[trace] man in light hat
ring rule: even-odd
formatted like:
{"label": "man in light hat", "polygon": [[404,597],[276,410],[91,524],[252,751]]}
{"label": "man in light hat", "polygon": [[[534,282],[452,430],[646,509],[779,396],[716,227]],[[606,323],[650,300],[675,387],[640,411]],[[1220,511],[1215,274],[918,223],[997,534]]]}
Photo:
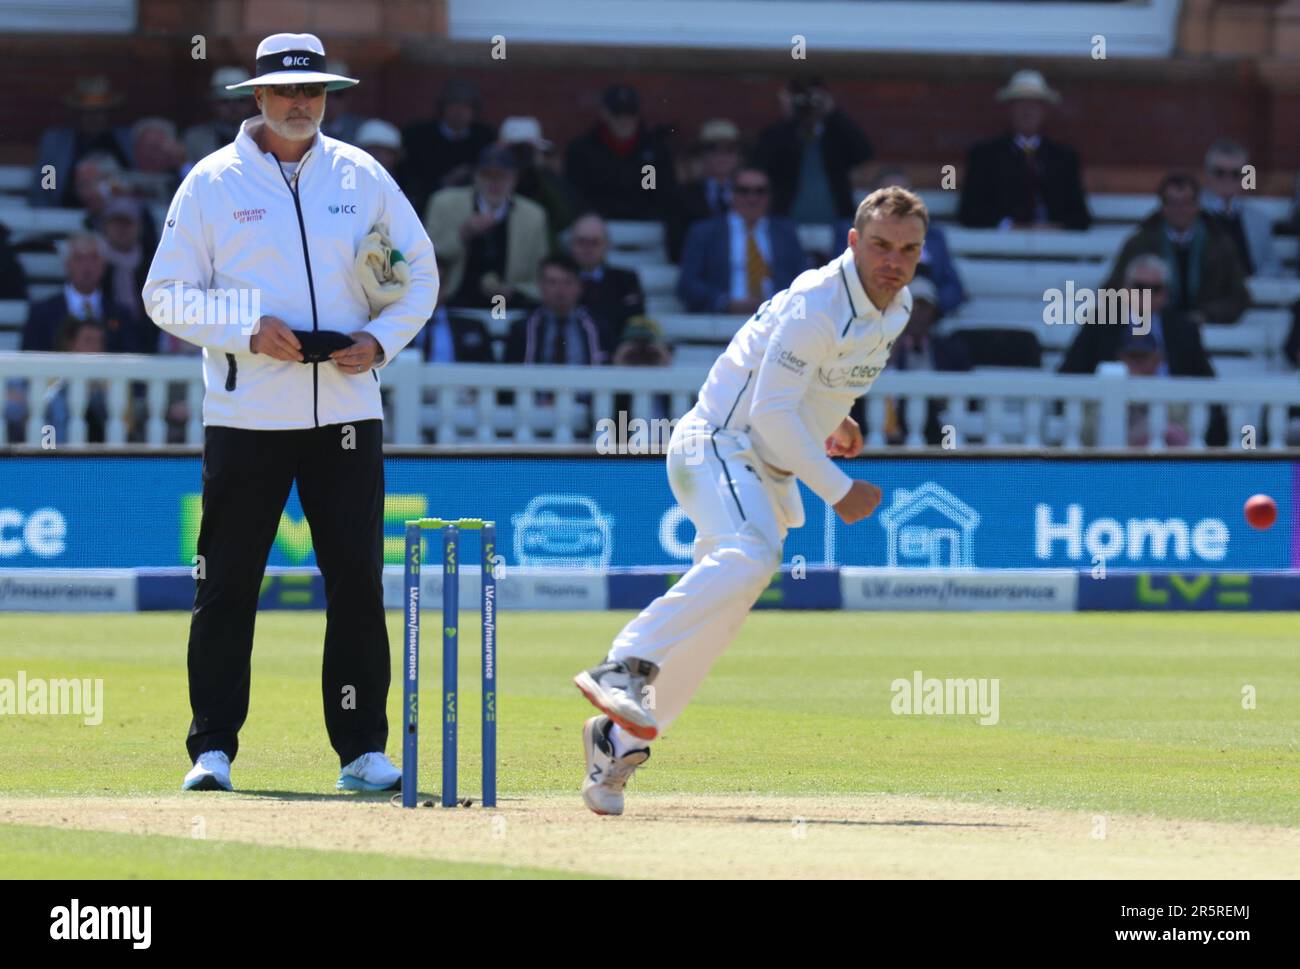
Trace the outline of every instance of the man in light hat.
{"label": "man in light hat", "polygon": [[253,113],[245,91],[229,90],[228,87],[240,84],[249,78],[248,71],[236,66],[218,67],[212,74],[209,92],[209,103],[212,116],[210,120],[193,125],[184,132],[183,138],[189,162],[195,162],[233,141],[238,134],[241,122]]}
{"label": "man in light hat", "polygon": [[999,91],[996,99],[1009,105],[1011,131],[973,147],[967,162],[958,217],[962,225],[975,228],[1002,227],[1086,229],[1092,224],[1081,178],[1079,157],[1073,149],[1044,137],[1041,133],[1051,107],[1060,103],[1060,95],[1048,86],[1041,72],[1025,69],[1014,74],[1007,86]]}
{"label": "man in light hat", "polygon": [[[385,755],[390,661],[383,602],[383,414],[378,373],[416,334],[436,306],[438,279],[432,246],[414,211],[389,174],[366,151],[319,134],[328,91],[359,83],[325,70],[324,48],[311,34],[276,34],[258,45],[255,76],[230,88],[253,95],[260,115],[244,121],[234,142],[199,161],[177,190],[142,294],[152,319],[163,330],[202,347],[205,384],[202,518],[197,542],[196,591],[187,652],[192,719],[186,746],[194,765],[183,781],[183,789],[232,790],[230,768],[248,709],[254,622],[262,576],[291,487],[295,485],[310,529],[327,605],[322,684],[327,732],[342,766],[340,789],[381,790],[400,784],[400,772]],[[356,259],[381,237],[388,271],[405,284],[378,291],[369,259]]]}
{"label": "man in light hat", "polygon": [[562,175],[547,163],[555,145],[544,137],[538,118],[527,116],[515,116],[504,119],[499,132],[498,143],[511,151],[516,158],[518,173],[515,191],[519,195],[537,202],[546,212],[550,234],[550,249],[557,249],[560,234],[572,224],[582,208],[575,188]]}
{"label": "man in light hat", "polygon": [[670,262],[679,262],[683,243],[691,225],[698,221],[724,215],[730,211],[732,196],[732,179],[742,160],[739,128],[729,119],[712,119],[701,126],[695,152],[700,165],[700,177],[682,185],[667,227],[667,245]]}

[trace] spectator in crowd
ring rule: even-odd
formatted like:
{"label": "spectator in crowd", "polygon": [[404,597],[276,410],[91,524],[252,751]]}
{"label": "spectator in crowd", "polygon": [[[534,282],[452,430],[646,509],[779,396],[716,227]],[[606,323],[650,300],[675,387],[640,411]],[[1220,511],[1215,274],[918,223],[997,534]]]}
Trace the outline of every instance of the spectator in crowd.
{"label": "spectator in crowd", "polygon": [[1039,71],[1023,70],[1013,75],[1008,85],[998,92],[997,99],[1009,105],[1011,131],[998,137],[973,146],[968,157],[959,211],[960,224],[974,228],[1059,228],[1082,231],[1091,225],[1077,152],[1065,145],[1046,138],[1041,133],[1051,107],[1060,103],[1060,94],[1049,87]]}
{"label": "spectator in crowd", "polygon": [[581,288],[578,265],[569,255],[559,254],[547,257],[542,263],[540,277],[541,305],[526,318],[513,324],[508,337],[505,358],[507,363],[590,365],[604,363],[605,355],[600,343],[600,327],[579,303]]}
{"label": "spectator in crowd", "polygon": [[602,328],[601,347],[612,348],[618,345],[629,319],[645,312],[645,301],[639,278],[634,271],[611,266],[606,262],[609,245],[607,225],[599,215],[588,213],[574,223],[570,236],[571,254],[579,267],[582,284],[581,303]]}
{"label": "spectator in crowd", "polygon": [[538,268],[547,253],[548,230],[545,211],[538,204],[515,194],[517,170],[514,156],[509,150],[491,145],[482,152],[472,186],[445,188],[431,198],[423,221],[437,254],[449,307],[492,308],[494,296],[502,296],[508,301],[536,305]]}
{"label": "spectator in crowd", "polygon": [[357,128],[355,144],[370,154],[393,176],[398,169],[402,153],[401,132],[393,125],[380,119],[368,119]]}
{"label": "spectator in crowd", "polygon": [[784,119],[765,129],[758,139],[755,161],[770,176],[773,188],[772,212],[780,216],[787,216],[800,224],[830,224],[855,214],[852,183],[852,171],[872,158],[872,147],[860,128],[843,112],[836,108],[832,97],[820,79],[793,80],[779,94]]}
{"label": "spectator in crowd", "polygon": [[566,158],[566,175],[584,202],[607,219],[650,221],[663,220],[676,194],[676,171],[663,129],[651,127],[641,119],[639,97],[635,89],[625,84],[614,84],[603,93],[600,119],[593,127],[570,143]]}
{"label": "spectator in crowd", "polygon": [[[334,89],[326,101],[324,118],[321,127],[322,134],[360,147],[357,138],[360,127],[364,121],[364,117],[349,110],[349,93],[347,89]],[[345,77],[352,77],[347,62],[331,58],[326,61],[326,72],[332,74]]]}
{"label": "spectator in crowd", "polygon": [[807,267],[807,259],[799,241],[796,226],[791,220],[768,215],[772,187],[766,174],[755,166],[738,169],[733,182],[733,202],[729,214],[698,222],[689,229],[683,252],[677,290],[678,298],[689,312],[724,312],[750,314],[775,293],[788,287],[794,278]]}
{"label": "spectator in crowd", "polygon": [[[1164,374],[1167,368],[1163,348],[1154,332],[1142,334],[1129,327],[1124,327],[1121,334],[1122,342],[1118,355],[1129,377],[1150,377]],[[1146,448],[1150,446],[1151,418],[1149,404],[1129,403],[1127,416],[1126,442],[1129,447]],[[1186,404],[1172,404],[1166,408],[1164,441],[1167,446],[1187,446],[1190,438],[1188,427],[1189,411]]]}
{"label": "spectator in crowd", "polygon": [[[34,207],[77,207],[73,172],[76,164],[87,155],[98,152],[110,154],[123,169],[133,164],[129,129],[111,124],[111,112],[125,100],[120,93],[113,90],[107,77],[78,78],[73,90],[64,100],[64,104],[76,113],[75,123],[51,126],[42,133],[37,152],[37,162],[28,196],[28,204]],[[52,185],[46,178],[48,170],[54,176]]]}
{"label": "spectator in crowd", "polygon": [[1184,314],[1195,323],[1234,323],[1242,316],[1250,301],[1243,270],[1231,239],[1211,226],[1200,210],[1198,185],[1193,177],[1182,172],[1163,177],[1158,190],[1161,209],[1143,222],[1125,241],[1104,288],[1120,288],[1130,263],[1139,255],[1148,253],[1163,257],[1167,266],[1167,302],[1171,310]]}
{"label": "spectator in crowd", "polygon": [[[666,367],[672,364],[673,350],[666,342],[661,328],[655,320],[645,316],[635,316],[629,320],[621,341],[617,344],[610,363],[615,366],[650,367]],[[653,394],[650,399],[650,413],[645,416],[653,420],[670,421],[675,416],[672,410],[671,394]],[[634,414],[635,401],[632,394],[621,393],[614,396],[614,413]],[[635,437],[634,433],[622,438],[618,443],[629,445],[628,437]],[[660,442],[665,448],[669,442],[665,439]]]}
{"label": "spectator in crowd", "polygon": [[74,167],[74,196],[76,204],[87,212],[86,227],[93,232],[99,230],[104,208],[112,198],[129,192],[119,164],[113,156],[104,152],[96,152],[83,157]]}
{"label": "spectator in crowd", "polygon": [[[932,221],[928,226],[921,258],[918,267],[918,275],[925,275],[935,290],[935,299],[927,304],[936,315],[930,324],[955,310],[966,301],[966,294],[942,228]],[[886,167],[878,173],[872,186],[873,190],[894,186],[912,190],[911,180],[902,168]],[[852,225],[853,219],[839,221],[834,227],[833,237],[837,246],[847,239],[847,231]],[[916,318],[917,310],[915,302],[912,319]]]}
{"label": "spectator in crowd", "polygon": [[546,157],[554,151],[554,144],[543,137],[540,122],[534,117],[508,117],[502,123],[499,134],[499,143],[515,154],[519,172],[516,193],[535,201],[545,210],[552,235],[550,249],[557,248],[558,235],[570,226],[580,211],[580,204],[576,192],[564,177],[546,164]]}
{"label": "spectator in crowd", "polygon": [[142,227],[140,204],[131,198],[120,196],[109,201],[104,211],[103,252],[107,267],[102,289],[108,305],[119,305],[128,316],[122,323],[131,331],[126,342],[134,352],[157,353],[160,330],[147,315],[142,295],[153,253],[146,253],[141,243]]}
{"label": "spectator in crowd", "polygon": [[25,271],[17,255],[9,241],[9,228],[0,222],[0,300],[19,300],[26,301],[28,284]]}
{"label": "spectator in crowd", "polygon": [[734,175],[742,160],[739,129],[731,120],[715,119],[707,122],[701,127],[695,153],[701,168],[700,177],[687,182],[680,188],[676,202],[669,215],[667,227],[667,248],[670,261],[679,262],[686,234],[693,222],[726,214],[731,208],[731,185]]}
{"label": "spectator in crowd", "polygon": [[661,328],[656,321],[646,316],[640,315],[630,318],[613,353],[611,363],[616,366],[659,367],[668,366],[672,364],[673,350],[666,342]]}
{"label": "spectator in crowd", "polygon": [[[1213,377],[1214,372],[1202,341],[1199,324],[1172,302],[1169,283],[1174,274],[1168,262],[1156,254],[1143,252],[1126,265],[1122,283],[1126,290],[1139,292],[1150,291],[1151,311],[1150,331],[1163,358],[1160,373],[1178,376]],[[1128,321],[1099,323],[1094,320],[1080,326],[1060,368],[1062,373],[1093,373],[1100,362],[1117,361],[1129,329],[1146,329],[1140,316],[1141,305],[1130,299]]]}
{"label": "spectator in crowd", "polygon": [[441,290],[438,304],[431,319],[423,328],[418,338],[421,348],[422,358],[428,363],[494,363],[495,358],[491,336],[482,320],[473,315],[449,313],[443,302]]}
{"label": "spectator in crowd", "polygon": [[[131,195],[123,173],[113,157],[105,153],[94,153],[82,159],[77,165],[74,172],[76,199],[87,212],[82,225],[87,232],[103,235],[106,230],[105,222],[107,207],[113,199]],[[151,260],[159,238],[155,220],[147,208],[141,207],[139,211],[141,226],[141,244],[145,252],[146,263]]]}
{"label": "spectator in crowd", "polygon": [[[1128,322],[1117,325],[1092,321],[1081,326],[1060,367],[1061,373],[1093,373],[1103,362],[1122,361],[1132,375],[1214,377],[1214,371],[1202,341],[1199,324],[1188,314],[1173,304],[1169,285],[1175,274],[1168,262],[1156,254],[1142,253],[1127,264],[1123,281],[1130,293],[1150,291],[1150,326],[1146,327],[1141,304],[1130,300]],[[1216,446],[1226,443],[1226,417],[1221,407],[1211,407],[1205,443]]]}
{"label": "spectator in crowd", "polygon": [[[106,348],[106,336],[104,328],[96,319],[68,317],[61,326],[58,339],[58,351],[74,353],[104,353]],[[44,422],[54,429],[54,441],[60,442],[69,440],[70,409],[68,401],[68,385],[66,380],[59,380],[47,389],[44,399]],[[87,404],[84,416],[87,423],[87,442],[102,443],[106,440],[106,430],[108,417],[107,388],[101,381],[90,381],[87,388]]]}
{"label": "spectator in crowd", "polygon": [[31,305],[21,341],[21,350],[52,351],[57,348],[60,329],[68,317],[98,321],[105,329],[105,349],[110,352],[127,352],[135,349],[130,341],[133,334],[130,324],[131,311],[109,300],[104,294],[102,287],[106,267],[103,238],[92,234],[77,234],[69,237],[65,244],[65,263],[66,281],[61,293]]}
{"label": "spectator in crowd", "polygon": [[467,80],[451,79],[443,88],[438,98],[435,118],[408,126],[402,133],[406,153],[398,181],[417,212],[424,212],[431,194],[444,188],[465,186],[471,182],[476,162],[485,148],[493,143],[495,136],[493,128],[479,120],[480,100],[477,88]]}
{"label": "spectator in crowd", "polygon": [[[906,328],[891,348],[889,363],[891,369],[914,371],[970,371],[972,365],[965,341],[959,336],[944,336],[935,332],[934,325],[939,316],[939,290],[924,268],[918,268],[917,274],[907,286],[913,298],[912,311]],[[909,433],[904,400],[888,396],[885,400],[884,432],[887,443],[900,444],[905,442]],[[934,445],[940,444],[942,439],[941,415],[946,407],[946,399],[927,399],[925,425],[922,432],[927,443]],[[861,426],[866,426],[864,402],[859,414]],[[894,182],[886,182],[877,187],[887,187]]]}
{"label": "spectator in crowd", "polygon": [[889,364],[893,368],[901,370],[964,371],[971,369],[971,358],[964,341],[956,336],[941,336],[934,331],[938,315],[939,289],[927,273],[919,271],[908,288],[913,298],[912,311],[906,328],[892,347]]}
{"label": "spectator in crowd", "polygon": [[136,121],[131,130],[134,170],[125,175],[137,196],[163,203],[169,203],[179,185],[181,168],[186,162],[186,149],[177,136],[176,125],[168,119],[153,117]]}
{"label": "spectator in crowd", "polygon": [[1219,139],[1210,146],[1205,157],[1205,184],[1200,201],[1208,223],[1232,240],[1240,264],[1247,275],[1276,276],[1280,274],[1280,262],[1275,255],[1272,242],[1273,227],[1271,217],[1253,205],[1243,186],[1244,175],[1243,170],[1249,163],[1249,157],[1244,147],[1228,139]]}
{"label": "spectator in crowd", "polygon": [[212,74],[209,91],[210,119],[193,125],[184,131],[183,140],[188,161],[194,163],[235,140],[242,121],[254,114],[254,104],[244,91],[227,91],[227,86],[241,83],[249,79],[249,73],[239,66],[218,67]]}

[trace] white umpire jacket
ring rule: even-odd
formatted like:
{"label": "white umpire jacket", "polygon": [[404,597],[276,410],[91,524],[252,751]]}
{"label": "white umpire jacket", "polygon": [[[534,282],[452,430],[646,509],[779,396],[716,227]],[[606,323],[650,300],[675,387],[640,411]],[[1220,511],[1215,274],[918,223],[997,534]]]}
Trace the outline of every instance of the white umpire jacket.
{"label": "white umpire jacket", "polygon": [[[205,394],[202,417],[205,425],[268,430],[302,429],[365,419],[382,419],[379,376],[374,370],[358,374],[342,372],[333,362],[310,364],[281,361],[249,351],[252,324],[262,315],[278,316],[294,329],[350,332],[363,329],[375,337],[385,353],[376,370],[392,361],[433,314],[439,283],[432,243],[406,197],[383,167],[364,150],[319,134],[290,177],[272,156],[261,151],[251,135],[263,120],[246,119],[235,141],[199,161],[181,184],[172,200],[142,294],[150,316],[163,330],[203,348]],[[412,271],[408,292],[370,321],[370,308],[354,268],[358,245],[379,221],[387,224],[394,246],[402,252]]]}

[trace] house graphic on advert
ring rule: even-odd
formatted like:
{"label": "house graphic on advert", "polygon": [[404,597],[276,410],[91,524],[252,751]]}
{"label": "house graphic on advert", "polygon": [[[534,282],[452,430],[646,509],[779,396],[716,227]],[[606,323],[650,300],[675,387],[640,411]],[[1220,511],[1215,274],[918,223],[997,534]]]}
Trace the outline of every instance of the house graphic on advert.
{"label": "house graphic on advert", "polygon": [[894,492],[891,505],[879,516],[887,534],[888,567],[973,568],[973,536],[981,518],[976,511],[944,488],[933,482],[926,482],[913,490],[898,489]]}

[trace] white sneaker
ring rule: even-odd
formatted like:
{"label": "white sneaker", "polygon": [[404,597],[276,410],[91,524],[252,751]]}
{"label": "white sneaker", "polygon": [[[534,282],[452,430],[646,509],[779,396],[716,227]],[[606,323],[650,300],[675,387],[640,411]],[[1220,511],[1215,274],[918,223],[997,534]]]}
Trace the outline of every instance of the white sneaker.
{"label": "white sneaker", "polygon": [[587,720],[584,726],[583,737],[587,773],[582,788],[582,796],[589,809],[599,815],[622,815],[624,807],[624,789],[634,770],[650,758],[650,748],[641,748],[628,751],[621,758],[615,757],[613,745],[608,735],[613,724],[609,716],[597,715]]}
{"label": "white sneaker", "polygon": [[659,671],[659,666],[647,660],[631,658],[626,661],[613,662],[608,661],[575,676],[573,682],[595,707],[633,736],[643,740],[653,740],[657,735],[657,726],[649,708],[654,704],[645,702],[648,695],[647,686],[653,682]]}
{"label": "white sneaker", "polygon": [[365,753],[342,768],[336,787],[340,790],[365,791],[383,791],[400,789],[401,772],[382,751]]}
{"label": "white sneaker", "polygon": [[182,790],[215,790],[233,791],[230,773],[230,759],[224,751],[212,750],[201,753],[193,766],[183,779]]}

